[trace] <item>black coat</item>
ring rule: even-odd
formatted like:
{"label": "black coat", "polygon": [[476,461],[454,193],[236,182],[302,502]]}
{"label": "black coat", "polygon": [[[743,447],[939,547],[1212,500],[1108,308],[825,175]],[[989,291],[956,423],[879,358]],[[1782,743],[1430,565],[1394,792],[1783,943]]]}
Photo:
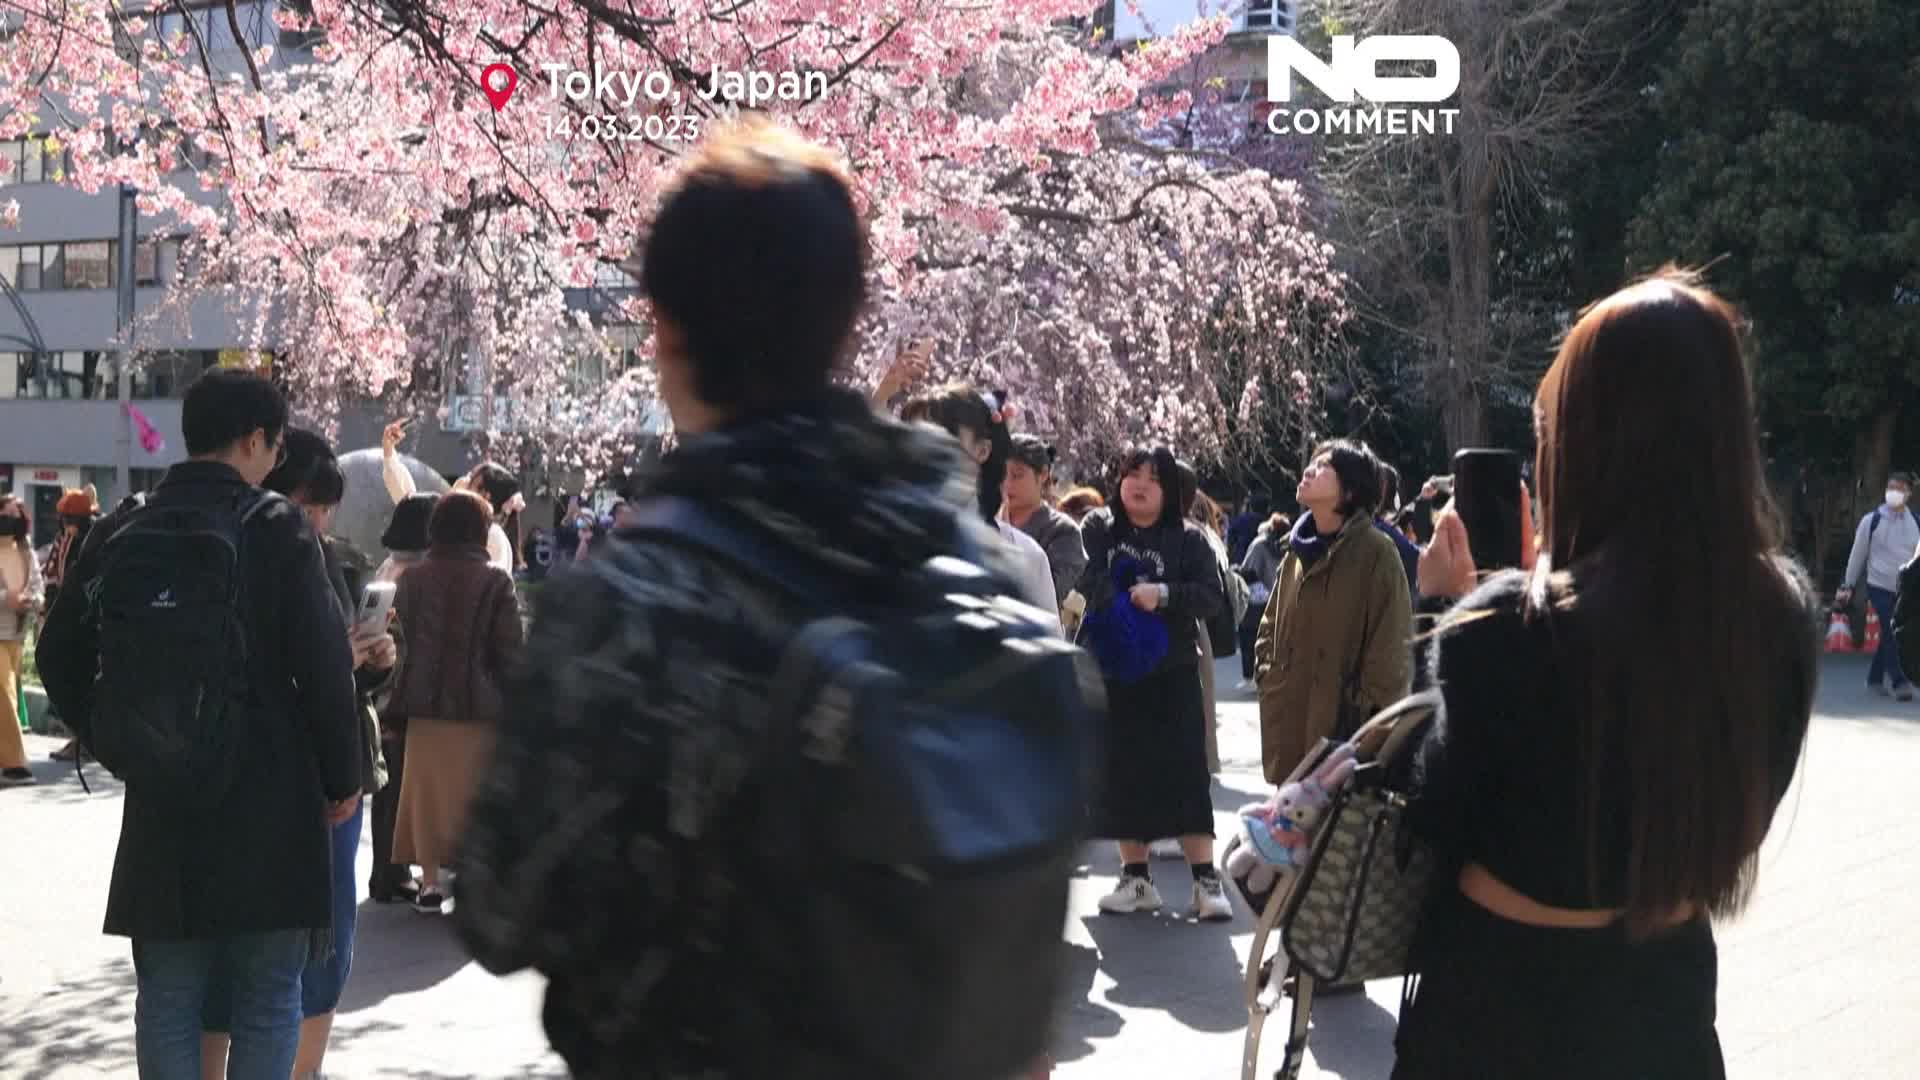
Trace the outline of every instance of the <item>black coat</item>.
{"label": "black coat", "polygon": [[[346,628],[314,534],[293,504],[282,501],[251,519],[243,551],[243,602],[254,698],[268,704],[254,717],[236,785],[216,811],[191,811],[132,788],[127,791],[105,922],[109,934],[156,940],[204,939],[238,934],[330,926],[330,836],[324,817],[327,802],[352,795],[362,783],[362,751]],[[95,678],[99,669],[98,633],[87,613],[85,585],[98,573],[99,545],[124,518],[124,507],[94,529],[62,592],[41,632],[36,659],[50,698],[84,745],[91,738]],[[245,484],[238,472],[218,463],[190,462],[170,468],[150,503],[231,501]]]}

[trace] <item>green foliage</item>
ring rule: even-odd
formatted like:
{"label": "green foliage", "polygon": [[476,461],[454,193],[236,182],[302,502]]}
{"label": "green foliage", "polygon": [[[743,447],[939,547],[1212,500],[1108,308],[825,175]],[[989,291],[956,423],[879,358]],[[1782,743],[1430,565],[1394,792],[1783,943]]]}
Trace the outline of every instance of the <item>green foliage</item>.
{"label": "green foliage", "polygon": [[1753,325],[1763,417],[1773,441],[1805,461],[1851,454],[1854,433],[1865,419],[1906,399],[1920,383],[1920,227],[1914,184],[1920,160],[1920,6],[1863,0],[1818,4],[1787,0],[1714,1],[1696,5],[1659,79],[1654,107],[1663,137],[1656,182],[1632,228],[1631,255],[1642,270],[1670,260],[1711,266],[1709,281],[1743,306]]}

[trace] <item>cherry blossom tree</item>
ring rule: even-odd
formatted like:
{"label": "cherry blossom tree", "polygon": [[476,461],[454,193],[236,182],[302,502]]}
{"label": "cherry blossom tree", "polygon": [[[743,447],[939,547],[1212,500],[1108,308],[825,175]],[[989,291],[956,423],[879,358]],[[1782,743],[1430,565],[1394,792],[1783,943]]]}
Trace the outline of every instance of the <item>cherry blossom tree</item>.
{"label": "cherry blossom tree", "polygon": [[[142,212],[187,235],[176,303],[220,289],[251,303],[253,345],[277,349],[304,410],[320,414],[348,397],[383,394],[439,404],[452,389],[511,393],[512,410],[491,416],[544,440],[554,465],[579,465],[622,449],[652,397],[643,315],[616,270],[639,245],[675,158],[745,105],[763,109],[845,154],[872,240],[876,302],[852,377],[870,378],[907,325],[939,331],[952,367],[998,382],[1033,403],[1028,415],[1090,454],[1133,436],[1185,440],[1213,457],[1242,452],[1273,414],[1308,409],[1317,372],[1335,350],[1342,308],[1328,253],[1303,222],[1299,192],[1250,166],[1196,162],[1113,134],[1155,131],[1195,102],[1163,88],[1226,31],[1224,17],[1199,18],[1139,47],[1109,54],[1092,47],[1085,0],[1017,0],[988,4],[893,0],[296,0],[277,8],[226,0],[205,9],[180,0],[8,0],[0,49],[0,137],[50,133],[72,160],[67,181],[87,190],[125,182],[139,190]],[[638,329],[610,330],[568,301],[612,284],[599,298]],[[480,75],[491,64],[512,68],[511,100],[491,102]],[[725,100],[753,83],[724,73],[760,73],[773,100]],[[637,363],[608,362],[635,344]]]}

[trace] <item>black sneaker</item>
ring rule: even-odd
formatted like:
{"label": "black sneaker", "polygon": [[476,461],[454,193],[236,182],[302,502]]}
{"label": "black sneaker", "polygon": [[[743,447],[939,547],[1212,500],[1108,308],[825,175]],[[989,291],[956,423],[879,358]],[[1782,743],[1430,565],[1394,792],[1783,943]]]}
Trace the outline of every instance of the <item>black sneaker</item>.
{"label": "black sneaker", "polygon": [[413,909],[419,913],[436,915],[443,914],[447,896],[436,888],[431,889],[423,888],[415,896],[412,901]]}
{"label": "black sneaker", "polygon": [[25,786],[36,784],[37,780],[31,771],[23,767],[16,767],[0,770],[0,787]]}

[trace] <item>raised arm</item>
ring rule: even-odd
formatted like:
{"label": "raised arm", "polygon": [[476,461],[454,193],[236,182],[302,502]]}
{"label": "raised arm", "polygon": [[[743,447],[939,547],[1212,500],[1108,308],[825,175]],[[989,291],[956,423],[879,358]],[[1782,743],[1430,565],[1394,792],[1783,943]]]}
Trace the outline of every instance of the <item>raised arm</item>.
{"label": "raised arm", "polygon": [[382,432],[382,475],[388,493],[396,505],[416,492],[415,482],[397,452],[398,444],[404,436],[406,421],[402,419],[391,422]]}

